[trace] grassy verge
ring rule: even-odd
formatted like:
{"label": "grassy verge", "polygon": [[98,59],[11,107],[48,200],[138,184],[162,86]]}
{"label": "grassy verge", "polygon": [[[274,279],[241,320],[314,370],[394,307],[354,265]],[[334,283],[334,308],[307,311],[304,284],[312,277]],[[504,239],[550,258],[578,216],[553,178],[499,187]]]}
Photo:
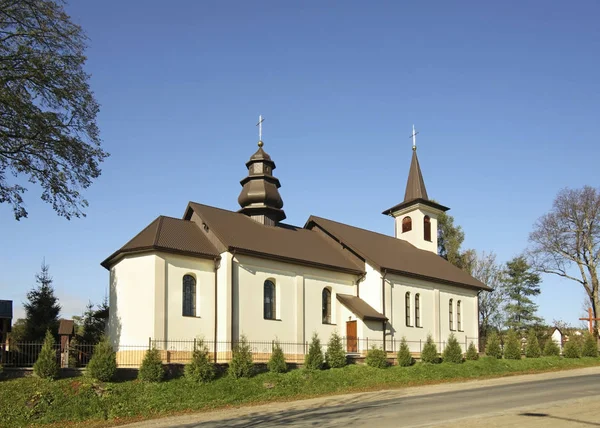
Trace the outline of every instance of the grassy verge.
{"label": "grassy verge", "polygon": [[250,379],[234,380],[226,376],[206,385],[191,384],[182,378],[156,384],[146,384],[134,381],[98,384],[84,378],[66,379],[52,382],[31,378],[14,379],[0,382],[0,427],[14,427],[49,424],[57,426],[106,426],[172,414],[212,409],[221,407],[305,398],[331,394],[420,385],[476,378],[483,378],[577,368],[600,365],[600,359],[590,358],[575,359],[545,358],[516,361],[484,358],[478,361],[468,361],[461,365],[447,364],[436,365],[420,364],[407,368],[397,367],[378,369],[365,366],[349,366],[345,368],[313,372],[299,369],[285,374],[264,373]]}

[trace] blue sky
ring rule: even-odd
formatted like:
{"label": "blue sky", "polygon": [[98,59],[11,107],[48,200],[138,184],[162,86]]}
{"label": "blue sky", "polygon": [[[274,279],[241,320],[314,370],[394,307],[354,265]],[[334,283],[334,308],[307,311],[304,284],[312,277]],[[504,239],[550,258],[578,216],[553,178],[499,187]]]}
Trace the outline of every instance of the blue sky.
{"label": "blue sky", "polygon": [[[87,301],[101,302],[108,285],[108,272],[98,264],[160,214],[181,217],[189,200],[235,210],[247,159],[256,150],[258,114],[264,115],[264,148],[274,158],[289,223],[303,225],[310,213],[393,235],[393,221],[380,212],[402,200],[411,154],[410,134],[413,122],[418,130],[419,157],[429,195],[448,207],[466,233],[465,248],[496,252],[502,262],[524,251],[534,221],[551,208],[554,196],[562,187],[598,186],[600,73],[600,4],[592,1],[566,2],[368,2],[350,1],[264,2],[129,1],[73,2],[66,9],[90,36],[87,70],[92,74],[91,85],[102,108],[98,119],[104,146],[112,155],[103,165],[103,174],[85,194],[90,203],[87,219],[63,220],[39,199],[40,190],[31,184],[25,198],[30,218],[14,222],[9,206],[0,205],[0,232],[5,244],[0,247],[0,297],[22,302],[45,256],[66,316],[81,314]],[[545,276],[538,302],[542,317],[577,323],[583,311],[584,294],[576,284]],[[23,314],[18,303],[15,315]]]}

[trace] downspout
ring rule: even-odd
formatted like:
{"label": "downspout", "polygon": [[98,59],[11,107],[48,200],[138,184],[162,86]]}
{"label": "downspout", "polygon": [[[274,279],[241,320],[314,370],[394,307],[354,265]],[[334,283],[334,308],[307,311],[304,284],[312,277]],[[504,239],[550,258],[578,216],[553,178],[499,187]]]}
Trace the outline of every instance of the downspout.
{"label": "downspout", "polygon": [[[231,341],[233,346],[234,336],[234,308],[235,304],[234,299],[234,260],[236,251],[235,247],[232,253],[231,264]],[[239,324],[239,320],[238,318],[238,322]]]}
{"label": "downspout", "polygon": [[[386,316],[385,299],[385,279],[387,275],[387,271],[385,268],[383,276],[382,277],[382,311],[384,317]],[[382,323],[383,325],[383,349],[385,352],[386,348],[386,331],[387,321],[384,320]]]}
{"label": "downspout", "polygon": [[356,294],[357,297],[360,297],[360,282],[364,280],[367,274],[366,272],[357,277],[356,284],[357,287]]}
{"label": "downspout", "polygon": [[217,300],[218,292],[218,270],[220,266],[220,257],[216,257],[214,260],[214,340],[213,344],[214,354],[214,363],[217,363],[217,337],[218,312],[217,314],[218,308],[218,304]]}

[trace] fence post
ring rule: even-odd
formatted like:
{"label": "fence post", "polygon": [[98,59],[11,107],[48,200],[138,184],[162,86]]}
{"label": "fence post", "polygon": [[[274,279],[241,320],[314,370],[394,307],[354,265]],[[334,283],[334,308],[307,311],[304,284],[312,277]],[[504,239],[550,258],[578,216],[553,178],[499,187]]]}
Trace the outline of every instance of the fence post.
{"label": "fence post", "polygon": [[419,351],[421,354],[422,350],[422,339],[420,339],[419,342]]}
{"label": "fence post", "polygon": [[465,352],[467,351],[468,347],[468,338],[466,334],[465,336]]}
{"label": "fence post", "polygon": [[150,336],[149,338],[148,345],[148,346],[149,351],[152,347],[152,340]]}

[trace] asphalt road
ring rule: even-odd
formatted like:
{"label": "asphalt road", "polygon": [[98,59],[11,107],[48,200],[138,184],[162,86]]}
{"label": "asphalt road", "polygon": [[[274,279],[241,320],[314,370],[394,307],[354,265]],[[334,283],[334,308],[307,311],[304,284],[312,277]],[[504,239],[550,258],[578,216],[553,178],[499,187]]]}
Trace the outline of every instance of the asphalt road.
{"label": "asphalt road", "polygon": [[[302,405],[290,403],[281,403],[271,408],[267,406],[220,412],[216,415],[187,416],[188,420],[155,421],[156,425],[146,422],[147,426],[198,428],[227,427],[280,427],[335,427],[360,426],[383,427],[454,426],[465,426],[464,422],[488,419],[489,424],[483,426],[533,426],[537,427],[574,426],[600,426],[600,407],[597,403],[600,396],[600,369],[591,369],[577,374],[559,373],[539,375],[521,376],[517,379],[501,379],[456,385],[423,387],[419,392],[388,391],[340,396],[333,400],[311,400]],[[493,423],[494,418],[498,419],[498,423]]]}

